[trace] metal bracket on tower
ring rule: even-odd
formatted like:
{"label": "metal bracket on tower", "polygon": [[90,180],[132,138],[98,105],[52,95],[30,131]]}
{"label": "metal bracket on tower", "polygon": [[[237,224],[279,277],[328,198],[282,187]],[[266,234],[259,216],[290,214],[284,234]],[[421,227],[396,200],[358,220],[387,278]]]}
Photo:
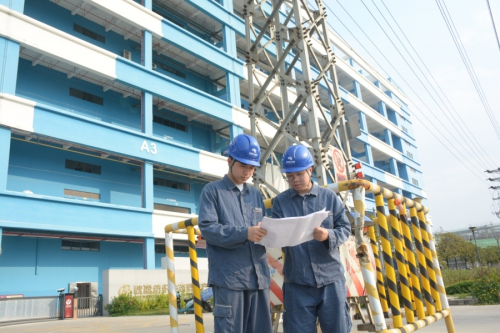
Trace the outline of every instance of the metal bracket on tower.
{"label": "metal bracket on tower", "polygon": [[[269,2],[254,0],[245,0],[243,14],[245,21],[246,43],[246,60],[251,134],[257,138],[264,149],[260,162],[262,166],[255,172],[254,186],[262,190],[262,185],[276,194],[280,191],[267,181],[266,173],[269,160],[279,166],[281,161],[277,157],[276,153],[283,153],[285,149],[294,144],[303,144],[309,148],[315,163],[315,174],[319,185],[326,185],[329,177],[335,183],[335,178],[330,169],[330,148],[332,144],[342,151],[348,170],[348,174],[352,174],[352,161],[345,119],[345,113],[341,99],[335,66],[335,55],[330,45],[329,33],[323,0],[314,0],[316,9],[310,8],[306,0],[271,0],[271,8]],[[264,108],[272,111],[265,115]],[[261,124],[269,125],[264,128]]]}

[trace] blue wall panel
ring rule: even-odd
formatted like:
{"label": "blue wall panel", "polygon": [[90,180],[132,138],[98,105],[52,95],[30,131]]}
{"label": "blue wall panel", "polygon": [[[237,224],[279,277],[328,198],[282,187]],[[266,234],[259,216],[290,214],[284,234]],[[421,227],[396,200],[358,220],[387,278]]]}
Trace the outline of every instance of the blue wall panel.
{"label": "blue wall panel", "polygon": [[55,198],[46,196],[23,194],[17,194],[13,192],[2,192],[0,196],[0,226],[12,228],[30,229],[100,234],[143,237],[152,237],[152,214],[143,209],[129,209],[116,206],[61,198]]}
{"label": "blue wall panel", "polygon": [[188,32],[184,29],[169,21],[164,19],[162,23],[162,31],[164,36],[164,40],[189,53],[198,57],[223,70],[228,71],[244,79],[243,66],[243,62],[222,51],[198,37]]}
{"label": "blue wall panel", "polygon": [[[62,110],[39,104],[35,107],[34,124],[34,128],[36,133],[58,138],[70,142],[76,142],[86,146],[123,155],[171,165],[172,166],[193,171],[199,171],[199,151],[195,149],[178,145],[168,142],[162,142],[141,134],[111,125],[104,124],[100,122],[84,118]],[[147,149],[143,148],[144,141],[146,141]]]}
{"label": "blue wall panel", "polygon": [[117,81],[134,87],[141,90],[145,90],[180,105],[203,113],[227,122],[232,122],[232,106],[229,104],[217,98],[169,78],[164,75],[146,70],[143,67],[122,59],[118,58],[116,71],[117,75]]}
{"label": "blue wall panel", "polygon": [[[30,61],[21,58],[19,68],[16,95],[24,97],[28,99],[62,108],[68,111],[108,123],[140,131],[141,121],[141,111],[139,99],[129,97],[123,99],[123,95],[111,90],[104,92],[101,86],[74,77],[68,80],[66,75],[58,71],[50,69],[41,65],[33,67]],[[103,106],[93,103],[69,95],[70,87],[98,96],[103,98]]]}
{"label": "blue wall panel", "polygon": [[[19,192],[29,190],[35,194],[58,197],[69,197],[64,195],[64,189],[69,189],[100,194],[101,199],[92,201],[135,207],[141,207],[141,175],[138,167],[63,150],[37,145],[31,142],[19,141],[12,139],[7,190]],[[65,168],[65,159],[93,164],[101,167],[101,175],[77,171]],[[84,200],[79,197],[74,200]]]}
{"label": "blue wall panel", "polygon": [[187,183],[190,183],[190,191],[187,191],[160,186],[154,186],[154,202],[159,204],[189,208],[192,214],[198,214],[199,210],[199,199],[202,190],[206,183],[201,181],[194,182],[186,178],[176,177],[167,173],[157,172],[154,176],[160,178]]}
{"label": "blue wall panel", "polygon": [[57,295],[56,290],[64,287],[68,291],[69,283],[76,282],[98,282],[98,292],[102,294],[102,271],[109,269],[141,269],[143,265],[142,243],[100,242],[100,252],[78,251],[67,251],[61,249],[61,239],[56,239],[4,236],[3,243],[4,252],[0,258],[0,294],[24,294],[24,296],[34,296]]}
{"label": "blue wall panel", "polygon": [[4,38],[0,36],[0,92],[14,95],[15,94],[17,75],[18,61],[19,57],[20,45],[17,43]]}

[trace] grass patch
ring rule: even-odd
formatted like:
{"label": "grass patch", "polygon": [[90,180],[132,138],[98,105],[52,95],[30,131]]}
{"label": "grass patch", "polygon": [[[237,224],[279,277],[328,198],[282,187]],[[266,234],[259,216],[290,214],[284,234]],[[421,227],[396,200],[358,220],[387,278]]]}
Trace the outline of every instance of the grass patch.
{"label": "grass patch", "polygon": [[170,310],[166,309],[154,309],[152,310],[132,310],[126,313],[117,313],[110,315],[111,317],[126,316],[142,316],[163,315],[168,315]]}

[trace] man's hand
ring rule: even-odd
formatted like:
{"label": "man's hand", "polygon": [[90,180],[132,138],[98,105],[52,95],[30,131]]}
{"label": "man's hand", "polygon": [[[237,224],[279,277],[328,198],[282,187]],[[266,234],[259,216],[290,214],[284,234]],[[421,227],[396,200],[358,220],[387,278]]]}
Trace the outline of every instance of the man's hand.
{"label": "man's hand", "polygon": [[260,227],[261,223],[260,221],[257,226],[249,227],[248,230],[248,236],[247,238],[249,241],[256,242],[260,241],[265,235],[266,237],[267,231],[264,229],[263,229]]}
{"label": "man's hand", "polygon": [[324,241],[328,239],[329,237],[329,235],[328,230],[322,227],[318,227],[314,229],[313,235],[315,240],[320,241]]}

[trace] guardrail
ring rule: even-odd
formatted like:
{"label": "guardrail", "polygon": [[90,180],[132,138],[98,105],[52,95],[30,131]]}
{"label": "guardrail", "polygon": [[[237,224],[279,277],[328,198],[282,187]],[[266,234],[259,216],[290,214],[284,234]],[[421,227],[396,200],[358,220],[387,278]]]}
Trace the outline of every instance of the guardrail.
{"label": "guardrail", "polygon": [[[356,247],[369,304],[368,311],[376,332],[393,333],[410,333],[444,318],[448,333],[456,333],[447,299],[431,229],[425,218],[429,209],[416,200],[412,200],[365,180],[356,179],[338,183],[330,184],[325,187],[337,193],[351,191],[354,199],[354,207]],[[195,234],[200,232],[195,227],[198,223],[197,217],[165,226],[165,241],[167,260],[167,272],[169,287],[171,333],[178,333],[175,281],[175,270],[172,232],[184,232],[188,234],[196,325],[196,333],[204,333],[195,242]],[[368,246],[363,236],[365,227],[365,191],[374,193],[377,211],[376,225],[368,227],[371,245],[375,256],[378,279],[370,262]],[[406,323],[403,323],[396,271],[398,272]],[[379,229],[383,252],[379,254],[376,244],[376,228]],[[384,317],[389,316],[389,305],[392,315],[394,328],[389,328]],[[271,208],[273,203],[272,198],[264,201],[266,208]],[[389,210],[390,231],[388,225],[384,198]],[[383,278],[381,259],[383,259],[387,285]],[[397,267],[394,267],[392,251],[394,245]],[[411,218],[409,223],[407,216],[407,207]],[[413,235],[410,231],[411,226]]]}
{"label": "guardrail", "polygon": [[0,300],[0,323],[48,319],[55,319],[59,318],[59,313],[58,309],[60,298],[59,296],[43,296],[41,297],[1,298]]}

